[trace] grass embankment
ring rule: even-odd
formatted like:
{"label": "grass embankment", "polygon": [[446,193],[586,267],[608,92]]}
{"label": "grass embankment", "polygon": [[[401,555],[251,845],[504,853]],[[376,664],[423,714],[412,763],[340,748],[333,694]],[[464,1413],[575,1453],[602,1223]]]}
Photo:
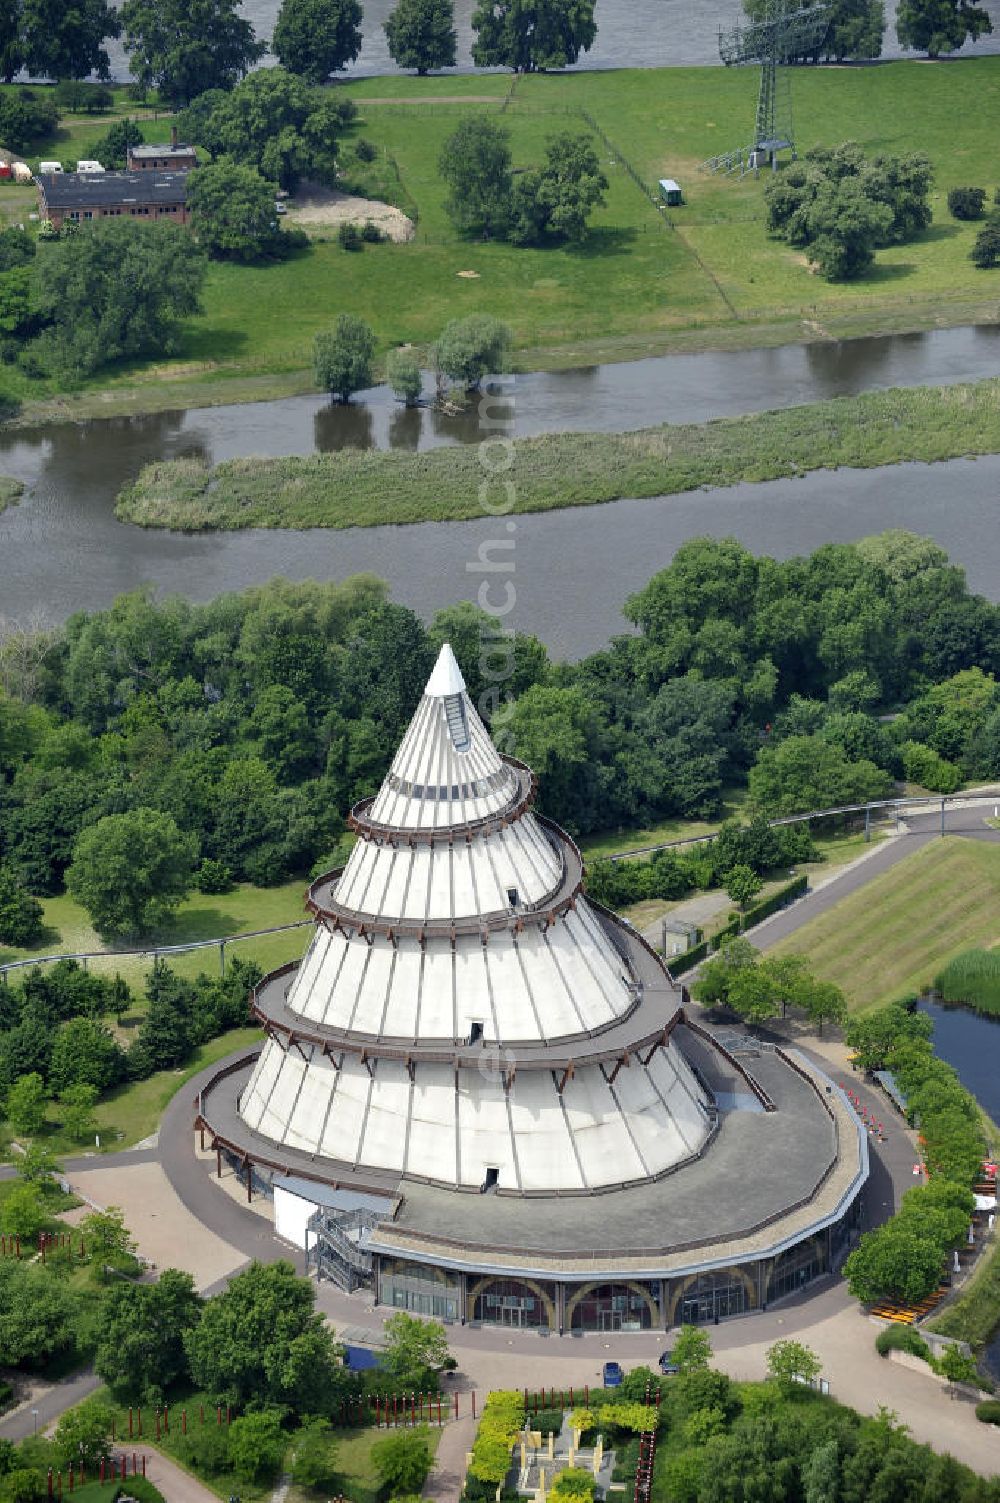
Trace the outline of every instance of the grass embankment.
{"label": "grass embankment", "polygon": [[[916,242],[879,251],[876,267],[860,281],[833,285],[812,274],[801,253],[765,234],[762,179],[735,180],[700,172],[703,160],[750,137],[758,85],[754,69],[678,68],[523,76],[504,115],[516,168],[538,163],[550,135],[585,128],[585,110],[615,145],[599,147],[610,190],[584,245],[523,248],[458,236],[447,218],[437,164],[442,142],[463,114],[498,111],[510,88],[510,76],[371,79],[338,86],[360,106],[344,147],[363,135],[381,149],[384,168],[372,180],[397,185],[403,209],[418,213],[417,237],[409,244],[374,246],[352,256],[330,236],[283,264],[258,267],[215,264],[206,283],[203,314],[189,321],[175,359],[98,375],[70,398],[11,369],[3,378],[28,405],[25,418],[123,412],[283,394],[311,386],[311,339],[342,310],[357,312],[373,324],[380,351],[407,340],[426,350],[449,317],[486,310],[511,324],[518,368],[554,368],[686,349],[739,347],[996,320],[1000,273],[978,271],[967,258],[978,227],[950,219],[945,198],[952,185],[996,183],[995,121],[1000,104],[1000,57],[947,62],[896,62],[874,69],[796,69],[796,122],[800,149],[853,136],[869,151],[928,151],[935,169],[934,224]],[[681,180],[687,202],[671,214],[672,227],[626,173],[623,157],[648,184],[668,175]],[[107,122],[72,119],[54,154],[71,156],[105,130]],[[164,134],[170,122],[155,121],[143,129]]]}
{"label": "grass embankment", "polygon": [[981,1258],[980,1263],[954,1301],[946,1306],[928,1325],[931,1330],[968,1342],[976,1349],[981,1348],[993,1335],[1000,1317],[1000,1242],[994,1241],[992,1248]]}
{"label": "grass embankment", "polygon": [[997,935],[997,903],[1000,896],[1000,847],[957,837],[945,837],[927,845],[805,925],[774,949],[803,955],[817,975],[842,987],[851,1010],[864,1010],[929,987],[935,974],[958,952],[978,944],[989,944]]}
{"label": "grass embankment", "polygon": [[[112,952],[133,947],[105,942],[92,926],[85,910],[67,894],[42,900],[44,931],[39,943],[29,948],[0,947],[0,965],[55,954],[93,953],[88,967],[103,975],[121,974],[135,993],[141,992],[157,946],[167,946],[234,937],[252,931],[295,923],[306,918],[303,905],[304,881],[297,879],[272,888],[259,888],[243,882],[224,894],[208,896],[194,893],[182,903],[169,926],[145,940],[143,952],[116,957]],[[267,971],[302,953],[306,942],[306,930],[295,929],[227,945],[226,958],[254,959]],[[192,978],[201,972],[217,974],[220,962],[218,951],[208,947],[165,957],[178,974]]]}
{"label": "grass embankment", "polygon": [[[558,433],[517,441],[513,466],[505,475],[516,484],[516,512],[531,512],[788,477],[823,468],[866,468],[912,460],[930,462],[964,455],[1000,452],[1000,380],[940,388],[896,389],[704,424],[664,425],[624,434]],[[192,459],[150,464],[119,497],[115,513],[125,522],[193,531],[253,527],[351,527],[469,519],[483,515],[479,495],[483,474],[480,456],[473,446],[457,446],[421,453],[375,450],[264,459],[239,457],[210,468]]]}
{"label": "grass embankment", "polygon": [[23,483],[7,476],[0,475],[0,514],[10,505],[13,505],[23,493],[24,488]]}

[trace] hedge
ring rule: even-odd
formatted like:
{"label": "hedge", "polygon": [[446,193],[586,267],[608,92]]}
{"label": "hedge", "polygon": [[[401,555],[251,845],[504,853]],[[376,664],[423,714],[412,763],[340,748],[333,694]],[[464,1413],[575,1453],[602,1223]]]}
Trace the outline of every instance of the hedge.
{"label": "hedge", "polygon": [[1000,1400],[991,1399],[983,1401],[976,1405],[975,1413],[978,1420],[982,1422],[1000,1426]]}
{"label": "hedge", "polygon": [[721,930],[709,939],[680,954],[666,958],[671,976],[678,977],[697,965],[711,953],[717,952],[725,942],[761,922],[807,891],[809,878],[802,873],[780,888],[768,897],[742,914],[734,913]]}
{"label": "hedge", "polygon": [[706,940],[675,956],[666,957],[669,970],[672,976],[676,977],[685,973],[706,958],[709,952],[709,942]]}
{"label": "hedge", "polygon": [[746,911],[740,918],[740,931],[743,932],[766,919],[795,899],[805,894],[808,888],[808,878],[806,874],[800,874],[768,897]]}

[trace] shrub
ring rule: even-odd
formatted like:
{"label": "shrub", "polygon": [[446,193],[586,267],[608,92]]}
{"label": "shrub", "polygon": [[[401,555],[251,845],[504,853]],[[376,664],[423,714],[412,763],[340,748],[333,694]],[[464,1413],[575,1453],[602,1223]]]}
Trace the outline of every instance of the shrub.
{"label": "shrub", "polygon": [[210,858],[205,858],[195,874],[195,885],[200,892],[207,895],[221,894],[230,891],[233,885],[232,871],[223,862]]}
{"label": "shrub", "polygon": [[590,1500],[595,1496],[596,1480],[593,1473],[577,1467],[563,1469],[556,1478],[551,1494],[552,1499]]}
{"label": "shrub", "polygon": [[376,146],[369,138],[359,137],[354,144],[354,152],[357,159],[363,162],[371,162],[377,158],[378,150]]}
{"label": "shrub", "polygon": [[372,219],[366,219],[360,231],[361,240],[366,243],[379,244],[383,242],[386,237]]}
{"label": "shrub", "polygon": [[1000,266],[1000,226],[990,224],[979,231],[970,256],[975,265],[981,269],[990,269]]}
{"label": "shrub", "polygon": [[981,1402],[976,1405],[975,1413],[979,1422],[1000,1426],[1000,1400],[990,1399]]}
{"label": "shrub", "polygon": [[177,1439],[176,1446],[180,1460],[197,1472],[209,1475],[216,1475],[225,1471],[229,1468],[228,1427],[207,1423],[190,1427],[187,1434]]}
{"label": "shrub", "polygon": [[877,1335],[875,1344],[879,1355],[887,1356],[891,1350],[900,1350],[908,1352],[926,1361],[930,1361],[931,1353],[930,1348],[920,1335],[910,1326],[891,1325]]}
{"label": "shrub", "polygon": [[957,187],[950,190],[947,197],[948,209],[954,218],[965,221],[980,219],[983,215],[986,198],[985,189],[974,187]]}
{"label": "shrub", "polygon": [[544,1437],[550,1434],[558,1434],[562,1428],[563,1414],[562,1409],[544,1409],[528,1416],[531,1429],[539,1431]]}
{"label": "shrub", "polygon": [[391,1498],[404,1493],[419,1493],[430,1470],[432,1459],[426,1433],[416,1432],[393,1434],[372,1446],[372,1461],[383,1487]]}
{"label": "shrub", "polygon": [[962,775],[958,768],[924,743],[907,740],[900,748],[904,774],[908,780],[934,792],[953,793],[962,785]]}
{"label": "shrub", "polygon": [[347,251],[358,251],[362,249],[362,237],[358,228],[354,223],[345,221],[338,227],[337,238],[341,248]]}

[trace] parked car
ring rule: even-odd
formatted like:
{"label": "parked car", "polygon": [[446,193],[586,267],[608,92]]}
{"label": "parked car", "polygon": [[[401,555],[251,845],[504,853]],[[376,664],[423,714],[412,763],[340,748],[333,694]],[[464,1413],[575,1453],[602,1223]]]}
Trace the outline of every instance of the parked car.
{"label": "parked car", "polygon": [[603,1387],[608,1388],[614,1388],[621,1385],[624,1375],[621,1365],[616,1361],[606,1361],[603,1366]]}
{"label": "parked car", "polygon": [[658,1360],[659,1371],[663,1374],[669,1376],[679,1374],[680,1370],[673,1358],[672,1350],[668,1349],[662,1352]]}
{"label": "parked car", "polygon": [[287,214],[287,208],[284,202],[280,200],[275,200],[275,206],[274,204],[275,211],[279,216]]}

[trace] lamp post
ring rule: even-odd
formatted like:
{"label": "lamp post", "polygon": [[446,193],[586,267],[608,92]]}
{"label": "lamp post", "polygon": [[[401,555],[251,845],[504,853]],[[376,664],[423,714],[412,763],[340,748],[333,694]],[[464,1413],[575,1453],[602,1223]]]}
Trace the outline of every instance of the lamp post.
{"label": "lamp post", "polygon": [[30,1411],[33,1418],[33,1434],[37,1437],[37,1430],[39,1410],[34,1407]]}

